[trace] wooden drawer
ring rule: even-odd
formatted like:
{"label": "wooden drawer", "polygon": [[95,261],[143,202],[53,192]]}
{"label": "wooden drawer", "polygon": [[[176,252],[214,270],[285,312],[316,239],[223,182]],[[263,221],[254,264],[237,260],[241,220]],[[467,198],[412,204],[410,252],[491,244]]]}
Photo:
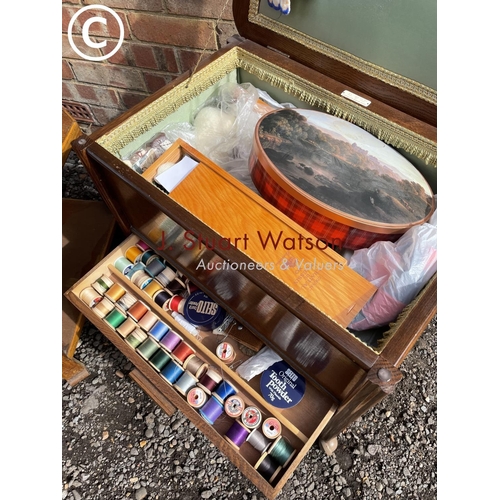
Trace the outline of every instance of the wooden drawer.
{"label": "wooden drawer", "polygon": [[[215,349],[224,337],[198,330],[199,336],[195,337],[174,320],[170,313],[157,305],[149,295],[135,285],[114,266],[115,261],[120,257],[124,256],[127,249],[135,244],[140,239],[135,235],[131,235],[72,287],[66,292],[66,296],[135,366],[150,384],[146,389],[151,392],[151,384],[160,395],[167,398],[195,424],[242,472],[251,481],[269,498],[275,497],[313,444],[333,414],[337,406],[337,401],[330,395],[321,390],[311,383],[306,382],[304,396],[297,405],[287,409],[281,409],[273,406],[264,399],[260,391],[260,375],[247,381],[239,376],[234,368],[249,357],[237,348],[237,356],[229,366],[216,356]],[[255,406],[262,411],[262,421],[271,416],[277,418],[282,426],[282,433],[294,451],[285,467],[280,468],[275,478],[269,483],[254,467],[263,455],[247,441],[238,449],[225,438],[225,434],[234,422],[233,418],[224,413],[211,425],[186,401],[186,397],[172,386],[154,367],[152,363],[129,344],[115,329],[80,298],[80,293],[104,274],[149,307],[151,311],[181,337],[195,352],[196,356],[215,369],[227,381],[235,387],[247,406]],[[141,385],[141,376],[133,378]],[[239,345],[233,340],[233,345]]]}

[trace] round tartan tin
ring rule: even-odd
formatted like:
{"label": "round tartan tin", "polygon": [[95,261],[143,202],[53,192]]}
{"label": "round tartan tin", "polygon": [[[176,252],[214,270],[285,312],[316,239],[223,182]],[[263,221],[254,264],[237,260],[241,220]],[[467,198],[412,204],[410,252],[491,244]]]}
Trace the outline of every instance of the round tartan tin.
{"label": "round tartan tin", "polygon": [[300,109],[280,109],[271,112],[260,119],[256,126],[252,151],[249,162],[252,179],[260,194],[269,202],[319,239],[336,247],[354,250],[367,247],[379,240],[395,241],[411,227],[429,220],[435,207],[432,190],[420,172],[400,153],[361,128],[347,121],[319,111]]}

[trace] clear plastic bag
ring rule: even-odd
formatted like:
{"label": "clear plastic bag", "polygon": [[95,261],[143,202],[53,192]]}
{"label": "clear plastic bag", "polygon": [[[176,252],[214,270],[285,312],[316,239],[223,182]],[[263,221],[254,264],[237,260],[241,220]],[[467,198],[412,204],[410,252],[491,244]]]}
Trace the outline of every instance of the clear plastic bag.
{"label": "clear plastic bag", "polygon": [[374,327],[386,325],[395,320],[399,314],[416,296],[437,270],[437,209],[428,223],[412,227],[397,242],[377,242],[367,249],[356,250],[349,261],[349,266],[379,288],[373,296],[349,325],[350,329],[358,331],[364,330]]}
{"label": "clear plastic bag", "polygon": [[143,173],[149,166],[153,164],[156,159],[171,145],[173,141],[169,140],[163,132],[160,132],[141,146],[141,148],[124,158],[123,157],[123,162],[139,173]]}
{"label": "clear plastic bag", "polygon": [[247,360],[237,367],[236,372],[244,379],[248,381],[261,373],[275,363],[282,360],[280,356],[267,346],[264,346],[258,353]]}

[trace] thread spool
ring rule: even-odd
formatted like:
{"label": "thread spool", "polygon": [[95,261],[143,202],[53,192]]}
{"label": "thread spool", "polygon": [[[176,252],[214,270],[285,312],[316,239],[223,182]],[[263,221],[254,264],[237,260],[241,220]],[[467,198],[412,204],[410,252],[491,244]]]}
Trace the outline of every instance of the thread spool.
{"label": "thread spool", "polygon": [[227,441],[235,447],[239,449],[246,440],[250,432],[247,428],[242,425],[238,420],[235,420],[224,436]]}
{"label": "thread spool", "polygon": [[155,340],[148,336],[136,349],[139,353],[144,359],[148,360],[159,350],[159,346]]}
{"label": "thread spool", "polygon": [[224,405],[224,408],[227,415],[233,418],[240,417],[245,407],[245,403],[241,397],[237,395],[232,395],[227,398]]}
{"label": "thread spool", "polygon": [[143,302],[138,300],[138,301],[131,306],[128,310],[127,312],[129,316],[137,322],[149,311],[149,309]]}
{"label": "thread spool", "polygon": [[150,282],[144,289],[144,291],[149,297],[154,298],[155,294],[158,292],[162,292],[163,290],[162,286],[157,281],[153,279]]}
{"label": "thread spool", "polygon": [[126,314],[117,308],[115,308],[107,314],[104,318],[104,322],[105,321],[114,329],[115,329],[121,325],[127,318]]}
{"label": "thread spool", "polygon": [[217,388],[212,394],[215,397],[219,398],[219,400],[223,403],[228,397],[233,395],[237,392],[234,386],[231,385],[228,381],[224,380],[222,380]]}
{"label": "thread spool", "polygon": [[156,258],[152,260],[146,265],[145,271],[152,277],[155,277],[166,267],[159,258]]}
{"label": "thread spool", "polygon": [[264,435],[268,438],[273,440],[277,438],[281,433],[282,428],[280,422],[275,417],[270,417],[263,421],[262,427],[262,431]]}
{"label": "thread spool", "polygon": [[272,441],[268,439],[257,429],[253,429],[248,436],[247,441],[254,448],[261,453],[267,450],[272,443]]}
{"label": "thread spool", "polygon": [[80,292],[79,297],[86,305],[92,308],[102,300],[103,298],[95,289],[91,287],[87,287]]}
{"label": "thread spool", "polygon": [[143,332],[140,328],[136,328],[135,330],[128,335],[125,339],[125,341],[135,349],[136,348],[140,345],[146,340],[147,336],[147,334]]}
{"label": "thread spool", "polygon": [[183,341],[181,341],[172,351],[172,356],[180,363],[178,364],[183,364],[184,362],[190,355],[195,354],[195,351],[188,344]]}
{"label": "thread spool", "polygon": [[126,259],[131,262],[135,264],[139,262],[140,258],[143,253],[141,249],[136,246],[131,246],[126,250],[125,255]]}
{"label": "thread spool", "polygon": [[203,418],[209,423],[213,425],[216,420],[222,415],[224,411],[222,403],[217,399],[213,397],[210,397],[205,404],[201,407],[199,411]]}
{"label": "thread spool", "polygon": [[127,276],[131,281],[133,276],[136,272],[140,271],[144,271],[145,269],[145,265],[139,262],[133,265],[133,266],[128,273]]}
{"label": "thread spool", "polygon": [[113,310],[114,306],[112,302],[108,299],[104,297],[103,297],[101,301],[94,306],[92,310],[93,310],[98,317],[103,318],[110,312]]}
{"label": "thread spool", "polygon": [[120,335],[123,338],[127,337],[132,331],[134,331],[137,326],[137,324],[132,318],[128,317],[116,330]]}
{"label": "thread spool", "polygon": [[134,284],[135,285],[142,290],[143,289],[148,285],[150,284],[153,279],[152,277],[148,275],[145,271],[139,270],[132,276],[131,280]]}
{"label": "thread spool", "polygon": [[198,387],[194,387],[190,389],[186,397],[188,404],[194,408],[198,409],[202,407],[206,402],[208,397],[206,393],[202,389]]}
{"label": "thread spool", "polygon": [[186,288],[184,283],[180,278],[176,277],[171,281],[169,282],[165,288],[174,294],[179,294],[185,291]]}
{"label": "thread spool", "polygon": [[166,268],[158,274],[155,278],[160,282],[163,287],[166,287],[176,276],[176,271],[171,268],[167,266],[166,267]]}
{"label": "thread spool", "polygon": [[126,292],[117,302],[117,305],[123,309],[124,311],[128,311],[129,308],[137,302],[137,299],[130,293]]}
{"label": "thread spool", "polygon": [[286,467],[290,462],[294,455],[295,455],[296,451],[286,439],[282,434],[273,444],[269,450],[269,454],[280,466]]}
{"label": "thread spool", "polygon": [[172,296],[168,305],[168,308],[172,311],[177,312],[183,315],[183,311],[185,300],[182,296],[178,295],[173,295],[175,296]]}
{"label": "thread spool", "polygon": [[179,364],[172,359],[167,364],[161,371],[160,373],[170,385],[173,385],[181,376],[184,372],[183,368]]}
{"label": "thread spool", "polygon": [[168,352],[172,352],[178,344],[179,345],[182,341],[182,337],[172,330],[170,329],[161,340],[160,342],[160,346],[167,350]]}
{"label": "thread spool", "polygon": [[119,257],[114,263],[114,266],[119,272],[125,276],[127,276],[132,268],[134,264],[125,257],[121,256],[123,257]]}
{"label": "thread spool", "polygon": [[185,396],[189,390],[196,386],[198,379],[194,375],[187,371],[184,372],[174,385],[174,386],[181,394]]}
{"label": "thread spool", "polygon": [[254,468],[271,484],[276,478],[282,467],[278,464],[265,452],[259,459]]}
{"label": "thread spool", "polygon": [[227,364],[233,362],[236,357],[236,351],[234,346],[230,342],[224,341],[217,345],[216,350],[216,354],[218,358],[222,361]]}
{"label": "thread spool", "polygon": [[259,427],[262,421],[262,413],[257,407],[253,406],[247,406],[243,411],[241,417],[241,421],[246,427],[250,429],[254,429]]}
{"label": "thread spool", "polygon": [[153,327],[156,322],[157,322],[158,318],[152,311],[147,311],[141,318],[139,322],[138,323],[139,326],[147,332]]}
{"label": "thread spool", "polygon": [[170,355],[163,350],[162,349],[158,349],[151,357],[149,360],[150,364],[154,367],[156,371],[160,372],[170,361],[171,359]]}
{"label": "thread spool", "polygon": [[193,355],[189,356],[184,363],[184,368],[191,373],[198,379],[204,374],[208,367],[208,364],[204,362],[204,361],[193,354]]}
{"label": "thread spool", "polygon": [[197,385],[202,388],[207,394],[211,395],[212,391],[215,390],[218,385],[222,380],[222,376],[216,371],[210,366],[200,379]]}
{"label": "thread spool", "polygon": [[118,283],[114,283],[105,293],[104,296],[106,297],[113,302],[117,302],[126,292],[124,288],[120,285]]}
{"label": "thread spool", "polygon": [[199,289],[196,285],[189,280],[188,280],[184,283],[186,284],[186,288],[189,293],[189,294],[193,293]]}
{"label": "thread spool", "polygon": [[141,256],[140,257],[140,262],[147,266],[151,258],[158,258],[159,256],[152,250],[148,250],[144,252],[143,252]]}
{"label": "thread spool", "polygon": [[169,329],[168,325],[167,325],[160,320],[156,320],[158,321],[149,329],[148,333],[159,342],[166,335],[169,330]]}
{"label": "thread spool", "polygon": [[155,294],[153,298],[154,302],[159,306],[166,310],[166,307],[170,298],[170,294],[163,290],[156,293]]}
{"label": "thread spool", "polygon": [[102,295],[112,286],[114,282],[108,277],[104,275],[102,275],[102,276],[93,282],[91,286],[99,293]]}
{"label": "thread spool", "polygon": [[143,240],[138,240],[135,245],[142,251],[140,252],[144,252],[151,249]]}

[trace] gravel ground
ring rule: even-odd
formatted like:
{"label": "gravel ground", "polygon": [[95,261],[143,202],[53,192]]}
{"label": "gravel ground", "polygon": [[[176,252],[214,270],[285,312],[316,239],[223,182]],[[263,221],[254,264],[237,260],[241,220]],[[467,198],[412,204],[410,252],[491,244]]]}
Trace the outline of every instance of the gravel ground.
{"label": "gravel ground", "polygon": [[[127,375],[133,366],[94,326],[87,322],[75,356],[86,365],[91,375],[73,388],[62,381],[62,498],[70,500],[172,499],[191,500],[197,499],[260,500],[265,498],[179,411],[169,418]],[[338,437],[339,444],[335,454],[328,458],[317,445],[313,446],[284,488],[279,499],[379,499],[394,498],[428,500],[437,498],[437,318],[434,318],[401,367],[404,376],[396,391],[354,423]],[[98,199],[98,194],[78,160],[72,153],[63,171],[63,197]]]}

